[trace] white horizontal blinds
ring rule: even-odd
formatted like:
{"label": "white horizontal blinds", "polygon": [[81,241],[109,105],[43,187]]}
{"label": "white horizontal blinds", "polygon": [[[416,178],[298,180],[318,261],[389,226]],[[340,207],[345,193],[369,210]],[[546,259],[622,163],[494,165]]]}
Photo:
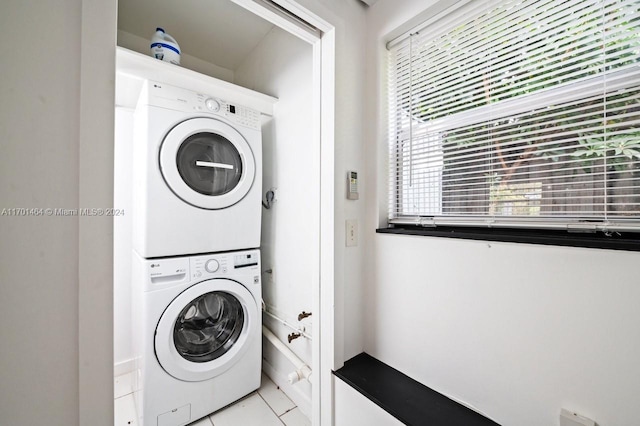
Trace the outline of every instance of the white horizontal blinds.
{"label": "white horizontal blinds", "polygon": [[392,189],[391,216],[400,211],[407,215],[420,215],[423,211],[440,212],[442,207],[442,145],[440,136],[426,131],[425,122],[409,118],[408,110],[414,116],[419,113],[418,105],[414,100],[412,79],[416,76],[419,83],[419,69],[414,71],[410,53],[414,36],[411,36],[404,48],[391,51],[392,58],[390,64],[395,62],[398,66],[391,66],[389,73],[392,80],[403,81],[403,84],[389,86],[391,118],[392,122],[390,126],[391,154],[390,181],[395,183]]}
{"label": "white horizontal blinds", "polygon": [[487,224],[511,226],[564,227],[584,220],[602,229],[640,229],[640,33],[640,0],[568,1],[549,0],[495,2],[480,10],[464,9],[429,26],[392,47],[389,52],[390,136],[390,222],[419,223],[418,217],[433,217],[427,223]]}

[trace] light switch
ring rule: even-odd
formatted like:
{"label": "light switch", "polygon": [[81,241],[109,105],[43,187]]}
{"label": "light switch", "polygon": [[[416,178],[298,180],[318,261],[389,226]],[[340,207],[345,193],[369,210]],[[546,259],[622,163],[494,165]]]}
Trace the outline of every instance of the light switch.
{"label": "light switch", "polygon": [[346,247],[358,246],[358,235],[357,220],[353,219],[354,220],[346,220]]}

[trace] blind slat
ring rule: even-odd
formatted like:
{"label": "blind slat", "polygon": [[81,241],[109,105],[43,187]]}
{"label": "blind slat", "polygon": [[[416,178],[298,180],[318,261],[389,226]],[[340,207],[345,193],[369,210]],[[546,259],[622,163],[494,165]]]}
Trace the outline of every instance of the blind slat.
{"label": "blind slat", "polygon": [[449,15],[433,21],[389,49],[389,223],[413,223],[428,215],[434,223],[493,224],[530,227],[569,227],[588,219],[596,229],[626,229],[640,232],[640,0],[579,0],[572,2],[554,0],[469,3]]}

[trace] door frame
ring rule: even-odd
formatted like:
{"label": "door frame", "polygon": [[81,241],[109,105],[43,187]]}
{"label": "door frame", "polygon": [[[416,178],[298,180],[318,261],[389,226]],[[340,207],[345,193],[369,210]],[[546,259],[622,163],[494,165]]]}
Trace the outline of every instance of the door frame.
{"label": "door frame", "polygon": [[[313,52],[313,141],[317,155],[312,168],[315,186],[319,195],[309,217],[315,228],[313,287],[313,308],[320,318],[314,324],[313,359],[316,380],[312,392],[312,424],[319,426],[333,425],[333,396],[332,373],[336,366],[334,343],[335,330],[334,263],[334,228],[335,182],[334,163],[335,141],[335,67],[336,45],[335,26],[293,0],[275,0],[286,10],[319,29],[322,35],[316,39],[310,38],[308,33],[267,8],[258,0],[232,0],[311,44]],[[78,202],[80,208],[113,208],[114,150],[115,63],[117,36],[117,1],[81,0],[81,29],[79,74],[80,82],[80,102]],[[78,290],[79,424],[96,424],[113,425],[113,227],[112,216],[80,217],[78,228],[79,249],[78,268],[79,286]]]}

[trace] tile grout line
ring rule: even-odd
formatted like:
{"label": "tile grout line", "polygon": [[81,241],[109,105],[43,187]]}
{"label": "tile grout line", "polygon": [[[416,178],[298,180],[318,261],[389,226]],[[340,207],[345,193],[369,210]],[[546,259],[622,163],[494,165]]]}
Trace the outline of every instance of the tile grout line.
{"label": "tile grout line", "polygon": [[256,391],[257,394],[269,408],[276,417],[280,422],[282,424],[286,426],[286,425],[278,415],[269,404],[266,400],[260,393],[259,391]]}
{"label": "tile grout line", "polygon": [[296,409],[297,408],[299,407],[295,406],[287,410],[281,415],[278,417],[281,417],[290,412]]}

